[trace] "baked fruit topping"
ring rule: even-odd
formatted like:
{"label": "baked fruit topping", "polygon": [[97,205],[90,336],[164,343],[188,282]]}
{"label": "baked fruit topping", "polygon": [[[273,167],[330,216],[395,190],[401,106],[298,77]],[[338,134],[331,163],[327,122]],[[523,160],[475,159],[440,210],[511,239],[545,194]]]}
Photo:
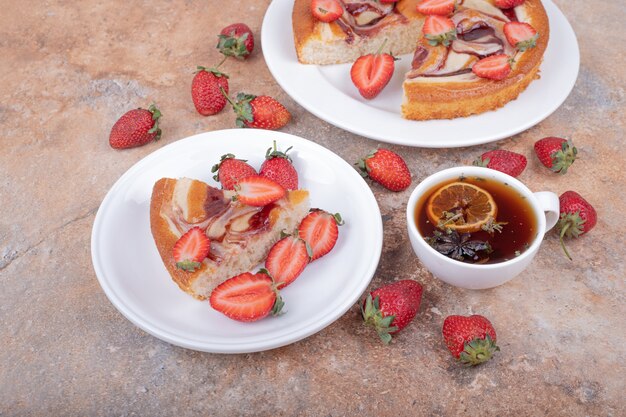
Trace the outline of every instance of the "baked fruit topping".
{"label": "baked fruit topping", "polygon": [[535,47],[539,35],[535,29],[530,24],[521,22],[509,22],[504,25],[503,31],[510,45],[515,47],[522,52]]}
{"label": "baked fruit topping", "polygon": [[511,57],[505,54],[499,54],[487,57],[480,60],[472,66],[472,72],[479,77],[499,81],[505,79],[510,74],[512,69],[511,65],[512,61]]}
{"label": "baked fruit topping", "polygon": [[422,0],[417,6],[417,11],[423,14],[428,15],[434,15],[447,16],[453,13],[457,5],[458,0]]}
{"label": "baked fruit topping", "polygon": [[423,28],[423,33],[428,42],[429,45],[434,46],[443,45],[448,47],[457,36],[457,31],[454,23],[451,18],[435,15],[430,15],[426,17]]}
{"label": "baked fruit topping", "polygon": [[320,21],[327,23],[332,22],[338,19],[344,12],[342,7],[338,0],[311,0],[311,11],[314,17]]}

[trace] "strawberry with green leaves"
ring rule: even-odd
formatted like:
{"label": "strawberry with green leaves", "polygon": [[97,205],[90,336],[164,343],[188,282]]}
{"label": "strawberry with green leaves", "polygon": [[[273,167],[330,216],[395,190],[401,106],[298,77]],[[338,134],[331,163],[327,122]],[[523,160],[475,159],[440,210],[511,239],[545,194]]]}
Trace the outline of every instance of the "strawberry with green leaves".
{"label": "strawberry with green leaves", "polygon": [[206,116],[217,114],[226,106],[227,101],[221,91],[223,89],[227,94],[229,90],[228,76],[215,68],[209,68],[198,66],[194,77],[192,81],[191,92],[194,105],[196,109],[201,115]]}
{"label": "strawberry with green leaves", "polygon": [[291,115],[287,109],[279,102],[270,96],[257,96],[243,93],[239,93],[235,102],[227,95],[225,91],[222,92],[233,108],[237,116],[236,123],[237,127],[241,127],[258,128],[270,130],[276,130],[285,126],[291,120]]}
{"label": "strawberry with green leaves", "polygon": [[392,191],[402,191],[409,187],[411,183],[411,174],[405,162],[402,157],[394,152],[387,149],[380,148],[371,152],[369,155],[355,163],[359,168],[363,177],[368,177],[384,186],[386,188]]}
{"label": "strawberry with green leaves", "polygon": [[245,322],[257,321],[270,315],[279,315],[284,305],[279,292],[271,277],[262,272],[254,274],[246,272],[229,279],[220,284],[212,291],[209,301],[212,308],[221,313],[234,320]]}
{"label": "strawberry with green leaves", "polygon": [[567,257],[571,260],[573,259],[568,252],[564,242],[564,238],[577,238],[587,233],[594,228],[597,222],[597,213],[593,206],[575,191],[566,191],[559,197],[560,207],[560,218],[556,225],[556,229],[559,234],[561,245]]}
{"label": "strawberry with green leaves", "polygon": [[155,105],[151,104],[147,110],[141,108],[130,110],[120,117],[113,126],[110,133],[109,140],[110,146],[116,149],[125,149],[144,145],[152,141],[158,140],[161,135],[161,130],[159,126],[159,121],[162,115]]}
{"label": "strawberry with green leaves", "polygon": [[287,148],[284,152],[277,150],[276,141],[273,141],[273,148],[268,148],[266,153],[265,160],[261,166],[259,173],[260,175],[273,180],[287,190],[294,190],[298,189],[298,174],[292,163],[291,159],[287,154],[292,147]]}
{"label": "strawberry with green leaves", "polygon": [[208,255],[210,251],[210,240],[202,229],[198,227],[193,227],[178,239],[173,249],[173,257],[176,263],[177,268],[187,271],[192,272],[201,267],[203,261]]}
{"label": "strawberry with green leaves", "polygon": [[545,137],[534,144],[535,153],[542,164],[556,173],[565,174],[570,166],[573,164],[577,157],[578,152],[572,141],[556,137]]}
{"label": "strawberry with green leaves", "polygon": [[443,45],[447,47],[451,44],[451,42],[457,38],[457,33],[455,24],[449,17],[432,14],[426,17],[422,31],[426,39],[431,46]]}
{"label": "strawberry with green leaves", "polygon": [[211,172],[215,174],[213,178],[217,181],[221,183],[223,189],[229,190],[233,190],[235,186],[241,179],[252,176],[257,174],[256,170],[244,160],[236,159],[234,154],[226,154],[221,157],[219,162],[211,168]]}
{"label": "strawberry with green leaves", "polygon": [[457,315],[447,316],[444,322],[442,332],[446,345],[453,356],[465,365],[472,366],[480,364],[490,360],[494,353],[500,350],[496,343],[496,333],[494,327],[488,319],[481,315],[463,316]]}
{"label": "strawberry with green leaves", "polygon": [[402,280],[381,287],[369,293],[361,306],[361,312],[366,325],[374,327],[382,341],[386,344],[390,343],[392,339],[392,335],[397,333],[406,327],[416,316],[420,306],[423,289],[421,285],[415,281],[411,280]]}
{"label": "strawberry with green leaves", "polygon": [[254,37],[250,28],[245,23],[235,23],[223,28],[218,36],[218,40],[217,49],[226,57],[235,57],[236,59],[243,60],[248,59],[254,48]]}
{"label": "strawberry with green leaves", "polygon": [[530,24],[522,22],[508,22],[503,26],[503,31],[510,45],[523,52],[536,46],[536,43],[539,35],[535,29]]}

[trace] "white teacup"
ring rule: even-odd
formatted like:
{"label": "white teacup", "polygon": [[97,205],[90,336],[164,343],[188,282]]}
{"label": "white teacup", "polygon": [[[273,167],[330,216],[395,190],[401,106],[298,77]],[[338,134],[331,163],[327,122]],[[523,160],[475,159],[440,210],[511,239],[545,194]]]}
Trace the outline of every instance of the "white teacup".
{"label": "white teacup", "polygon": [[[554,227],[559,218],[559,200],[557,194],[550,192],[531,192],[523,183],[508,175],[492,169],[472,166],[463,166],[444,170],[427,177],[413,191],[409,199],[407,207],[407,224],[409,237],[414,251],[421,261],[432,274],[443,281],[455,286],[470,289],[482,289],[491,288],[502,284],[510,280],[522,272],[530,263],[539,249],[545,233]],[[416,206],[423,195],[437,185],[462,176],[489,179],[508,184],[520,193],[530,204],[537,220],[537,235],[527,249],[521,254],[513,259],[493,264],[473,264],[461,262],[450,258],[438,252],[420,235],[415,219],[415,212]]]}

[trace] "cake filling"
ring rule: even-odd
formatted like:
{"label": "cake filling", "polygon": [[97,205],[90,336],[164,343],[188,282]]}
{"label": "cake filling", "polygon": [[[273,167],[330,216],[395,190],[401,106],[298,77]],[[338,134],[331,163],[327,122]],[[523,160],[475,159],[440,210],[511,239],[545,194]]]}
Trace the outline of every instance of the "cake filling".
{"label": "cake filling", "polygon": [[[346,35],[345,41],[350,44],[353,43],[357,36],[373,36],[384,27],[393,23],[404,23],[406,19],[395,11],[395,3],[381,3],[377,1],[369,0],[356,1],[348,0],[340,1],[344,9],[344,13],[336,22]],[[394,18],[384,19],[390,15]]]}

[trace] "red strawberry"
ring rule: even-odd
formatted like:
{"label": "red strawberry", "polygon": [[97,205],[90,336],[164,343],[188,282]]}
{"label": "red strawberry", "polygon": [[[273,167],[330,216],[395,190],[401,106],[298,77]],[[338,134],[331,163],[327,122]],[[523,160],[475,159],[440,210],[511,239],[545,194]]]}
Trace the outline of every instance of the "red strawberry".
{"label": "red strawberry", "polygon": [[235,23],[223,28],[218,37],[218,43],[216,47],[226,57],[234,57],[241,60],[248,59],[254,48],[254,37],[250,28],[245,23]]}
{"label": "red strawberry", "polygon": [[352,82],[357,88],[360,94],[367,99],[373,99],[383,90],[390,80],[394,72],[395,64],[395,59],[392,55],[385,53],[381,53],[385,43],[384,41],[380,48],[376,54],[368,54],[360,57],[353,63],[350,73]]}
{"label": "red strawberry", "polygon": [[564,238],[576,238],[590,231],[597,224],[597,214],[593,206],[577,193],[573,191],[567,191],[559,197],[560,207],[560,218],[556,226],[557,230],[559,234],[562,247],[565,253],[570,260],[572,259],[567,250],[564,243]]}
{"label": "red strawberry", "polygon": [[512,60],[507,54],[499,54],[497,55],[493,55],[481,59],[473,65],[472,69],[473,73],[479,77],[498,81],[506,78],[510,73],[512,69]]}
{"label": "red strawberry", "polygon": [[152,104],[147,111],[140,108],[128,111],[118,119],[111,129],[109,140],[110,146],[116,149],[125,149],[144,145],[154,140],[158,140],[162,134],[158,124],[162,113]]}
{"label": "red strawberry", "polygon": [[457,4],[457,0],[424,0],[417,5],[417,11],[423,14],[428,15],[436,15],[447,16],[453,13],[455,9]]}
{"label": "red strawberry", "polygon": [[494,150],[483,153],[472,165],[485,167],[499,171],[514,177],[519,176],[524,170],[527,164],[527,160],[526,157],[520,154],[506,150]]}
{"label": "red strawberry", "polygon": [[395,3],[399,1],[400,0],[379,0],[381,4],[382,3]]}
{"label": "red strawberry", "polygon": [[210,241],[203,230],[198,227],[193,227],[178,239],[173,248],[173,255],[177,268],[187,271],[194,271],[200,267],[202,262],[208,255],[210,251]]}
{"label": "red strawberry", "polygon": [[247,272],[231,278],[225,281],[214,289],[210,297],[210,305],[216,310],[235,320],[247,322],[255,321],[263,318],[271,314],[276,315],[280,313],[284,304],[271,278],[267,275],[263,273],[252,274]]}
{"label": "red strawberry", "polygon": [[536,31],[530,24],[521,22],[509,22],[504,25],[503,31],[510,45],[516,47],[520,52],[535,47],[539,35]]}
{"label": "red strawberry", "polygon": [[265,263],[265,267],[276,284],[278,289],[282,289],[294,281],[303,271],[311,258],[311,249],[305,241],[296,235],[290,236],[288,235],[283,238],[273,245],[268,254]]}
{"label": "red strawberry", "polygon": [[311,11],[314,17],[320,21],[328,23],[337,20],[344,12],[343,8],[340,3],[336,0],[311,0]]}
{"label": "red strawberry", "polygon": [[233,190],[236,183],[241,179],[258,174],[253,167],[246,163],[246,160],[235,159],[233,154],[224,154],[218,163],[212,167],[211,172],[216,173],[213,178],[222,184],[222,188],[228,190]]}
{"label": "red strawberry", "polygon": [[285,189],[274,181],[265,177],[257,175],[253,175],[240,180],[235,186],[236,193],[237,198],[241,203],[252,206],[265,206],[278,200],[285,195]]}
{"label": "red strawberry", "polygon": [[197,111],[202,115],[207,116],[219,113],[225,106],[227,102],[221,91],[222,88],[227,94],[229,90],[228,75],[224,74],[213,68],[209,69],[198,65],[196,74],[192,81],[191,91],[193,102]]}
{"label": "red strawberry", "polygon": [[284,152],[278,151],[276,145],[276,141],[273,141],[273,148],[268,148],[265,158],[266,159],[261,166],[259,173],[260,175],[273,180],[287,190],[294,190],[298,189],[298,174],[292,164],[292,160],[287,154],[291,147],[287,148]]}
{"label": "red strawberry", "polygon": [[465,316],[453,315],[446,317],[444,322],[442,331],[445,342],[452,355],[466,365],[476,365],[488,361],[496,351],[500,350],[496,343],[496,332],[489,320],[480,315]]}
{"label": "red strawberry", "polygon": [[237,103],[233,102],[226,94],[225,96],[232,106],[237,116],[236,123],[237,127],[246,127],[273,130],[279,129],[283,127],[290,121],[291,117],[290,113],[281,103],[269,96],[256,96],[243,93],[237,94]]}
{"label": "red strawberry", "polygon": [[401,191],[407,188],[411,183],[411,174],[404,160],[397,154],[389,150],[381,148],[373,151],[367,156],[355,164],[360,168],[362,177],[368,177],[384,186],[386,188],[393,191]]}
{"label": "red strawberry", "polygon": [[331,251],[337,242],[338,236],[338,226],[344,223],[339,213],[332,214],[320,209],[312,209],[308,215],[301,221],[298,231],[299,236],[309,244],[312,252],[311,262],[325,255]]}
{"label": "red strawberry", "polygon": [[419,310],[422,294],[422,286],[414,280],[402,280],[381,287],[371,292],[362,303],[361,312],[365,323],[374,327],[382,341],[387,344],[393,339],[391,335],[397,333],[409,324],[414,318]]}
{"label": "red strawberry", "polygon": [[577,148],[574,146],[572,141],[556,137],[546,137],[536,142],[534,146],[535,152],[541,163],[548,168],[557,173],[565,174],[576,159],[577,155]]}
{"label": "red strawberry", "polygon": [[498,8],[503,9],[508,9],[519,6],[519,5],[523,4],[525,0],[495,0],[495,4]]}
{"label": "red strawberry", "polygon": [[453,21],[449,17],[434,15],[428,15],[425,20],[422,31],[431,46],[435,46],[442,44],[447,47],[457,36],[456,27]]}

